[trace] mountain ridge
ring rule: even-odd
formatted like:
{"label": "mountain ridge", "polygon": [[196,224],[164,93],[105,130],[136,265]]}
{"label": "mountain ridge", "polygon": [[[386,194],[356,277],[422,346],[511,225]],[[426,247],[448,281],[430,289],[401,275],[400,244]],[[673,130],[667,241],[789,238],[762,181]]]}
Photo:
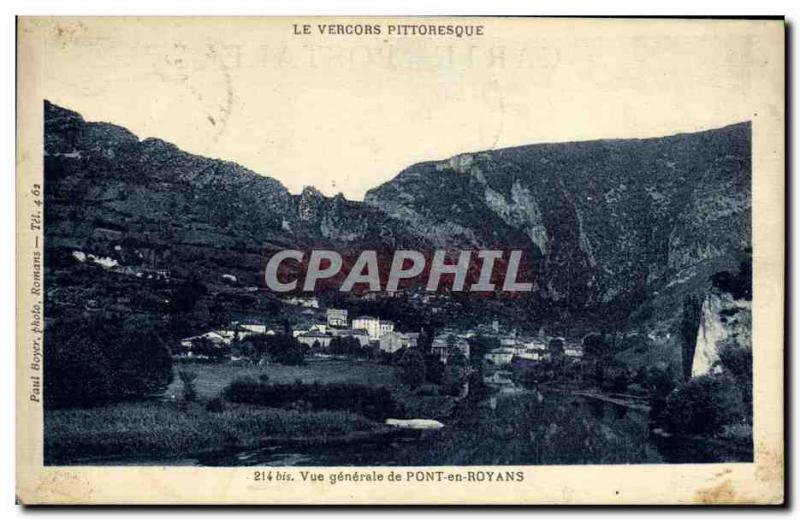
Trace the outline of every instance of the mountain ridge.
{"label": "mountain ridge", "polygon": [[72,250],[86,251],[125,263],[169,264],[182,277],[197,269],[206,276],[231,271],[246,285],[257,285],[265,251],[282,248],[452,248],[467,247],[522,248],[533,263],[536,299],[575,309],[621,303],[635,309],[641,301],[678,284],[699,284],[711,272],[737,266],[739,252],[750,246],[750,122],[738,123],[715,129],[648,139],[615,139],[535,144],[459,154],[448,159],[412,164],[390,180],[368,191],[363,202],[325,196],[311,186],[293,195],[280,182],[231,162],[194,155],[157,138],[141,139],[117,124],[86,122],[80,114],[45,101],[45,147],[46,245],[57,263],[66,262]]}

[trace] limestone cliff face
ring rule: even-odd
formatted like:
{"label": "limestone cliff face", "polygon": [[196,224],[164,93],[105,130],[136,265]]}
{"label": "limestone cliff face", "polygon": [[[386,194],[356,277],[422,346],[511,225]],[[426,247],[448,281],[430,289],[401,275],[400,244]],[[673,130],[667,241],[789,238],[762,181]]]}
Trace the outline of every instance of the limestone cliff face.
{"label": "limestone cliff face", "polygon": [[701,273],[706,275],[735,266],[735,256],[750,244],[750,124],[744,123],[704,132],[641,140],[636,139],[536,145],[459,155],[443,161],[419,163],[406,169],[394,179],[368,192],[364,202],[387,213],[437,244],[468,244],[473,246],[526,248],[533,263],[541,298],[584,306],[600,305],[615,301],[630,301],[632,295],[655,292]]}
{"label": "limestone cliff face", "polygon": [[732,295],[714,289],[706,297],[701,308],[701,319],[692,364],[692,377],[697,377],[719,369],[715,365],[719,360],[719,350],[727,343],[733,343],[748,350],[752,350],[751,325],[751,301],[735,299]]}

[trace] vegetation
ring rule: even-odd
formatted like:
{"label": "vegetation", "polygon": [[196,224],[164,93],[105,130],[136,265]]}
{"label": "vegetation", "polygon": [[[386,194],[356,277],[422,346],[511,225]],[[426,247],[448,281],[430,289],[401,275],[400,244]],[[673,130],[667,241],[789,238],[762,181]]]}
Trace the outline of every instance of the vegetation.
{"label": "vegetation", "polygon": [[431,385],[441,385],[443,382],[445,370],[445,366],[438,355],[428,353],[424,355],[425,371],[425,381]]}
{"label": "vegetation", "polygon": [[206,405],[206,411],[213,413],[221,413],[225,411],[225,403],[223,399],[217,397],[208,401]]}
{"label": "vegetation", "polygon": [[753,387],[752,366],[752,351],[740,345],[733,341],[729,341],[721,346],[719,353],[719,362],[722,368],[734,379],[736,386],[741,392],[742,405],[745,411],[745,416],[752,424],[752,391]]}
{"label": "vegetation", "polygon": [[649,391],[650,395],[649,403],[651,408],[649,416],[650,421],[653,425],[660,426],[666,425],[667,415],[666,405],[669,394],[675,389],[677,382],[677,377],[669,365],[666,368],[652,367],[644,373],[644,377],[640,376],[643,386]]}
{"label": "vegetation", "polygon": [[351,337],[337,337],[339,336],[333,338],[324,352],[335,355],[346,356],[362,359],[366,359],[372,357],[372,349],[367,346],[362,346],[358,339]]}
{"label": "vegetation", "polygon": [[733,424],[743,418],[743,405],[741,395],[731,377],[726,375],[704,375],[690,380],[681,386],[667,397],[666,404],[666,417],[671,431],[685,435],[714,434],[719,433],[725,425]]}
{"label": "vegetation", "polygon": [[290,334],[285,333],[273,336],[268,336],[266,352],[268,356],[276,362],[288,365],[301,365],[305,364],[305,357],[308,350],[308,347],[300,343]]}
{"label": "vegetation", "polygon": [[194,402],[197,398],[197,391],[195,385],[195,381],[197,377],[196,373],[184,370],[180,370],[178,374],[183,387],[182,396],[183,394],[183,400],[187,402]]}
{"label": "vegetation", "polygon": [[426,380],[426,364],[422,354],[416,349],[406,349],[400,361],[401,371],[401,378],[403,382],[413,390],[414,389],[424,384]]}
{"label": "vegetation", "polygon": [[716,274],[711,277],[712,284],[717,288],[732,295],[736,299],[752,300],[752,252],[751,248],[747,248],[744,253],[744,257],[740,262],[738,272],[734,273],[728,271],[724,271]]}
{"label": "vegetation", "polygon": [[[681,435],[720,435],[727,431],[743,432],[749,440],[752,430],[752,352],[749,337],[744,341],[735,333],[719,346],[719,360],[707,374],[691,379],[692,360],[701,316],[701,302],[699,298],[691,296],[684,300],[680,329],[683,352],[683,375],[686,382],[672,388],[667,384],[662,384],[654,393],[651,420],[670,432]],[[728,293],[737,299],[752,299],[752,279],[750,251],[746,250],[737,272],[719,272],[709,279],[715,288]],[[720,319],[724,321],[731,311],[725,308],[721,313]]]}
{"label": "vegetation", "polygon": [[445,368],[442,386],[442,392],[447,395],[457,396],[461,393],[469,373],[469,363],[462,353],[456,353],[449,357]]}
{"label": "vegetation", "polygon": [[376,432],[383,427],[360,416],[342,411],[311,412],[238,405],[230,405],[219,411],[207,411],[199,403],[186,407],[164,402],[117,403],[98,409],[48,410],[45,415],[45,463],[68,463],[77,459],[96,457],[152,457],[161,460],[172,457],[193,456],[202,451],[218,450],[224,447],[256,448],[272,438],[315,438],[321,441],[362,432]]}
{"label": "vegetation", "polygon": [[397,415],[400,410],[390,391],[384,387],[374,387],[350,383],[334,383],[322,384],[317,382],[309,384],[299,381],[289,384],[280,384],[257,381],[251,378],[238,378],[226,387],[222,394],[226,400],[236,403],[252,404],[276,408],[288,408],[310,410],[344,410],[353,412],[374,420],[382,420]]}
{"label": "vegetation", "polygon": [[[44,374],[44,388],[45,406],[49,408],[98,406],[105,403],[136,399],[162,393],[171,382],[173,377],[171,355],[161,332],[150,323],[136,318],[130,318],[122,322],[109,321],[101,317],[59,318],[46,328],[44,346],[45,353]],[[57,331],[58,337],[52,337]]]}
{"label": "vegetation", "polygon": [[496,338],[479,335],[470,341],[470,356],[469,360],[470,370],[470,375],[469,379],[470,387],[470,391],[474,394],[480,393],[484,386],[484,356],[493,349],[500,347],[500,341]]}
{"label": "vegetation", "polygon": [[[206,361],[183,360],[175,362],[180,370],[189,370],[197,374],[195,382],[200,400],[211,399],[219,395],[228,384],[238,377],[248,377],[276,383],[291,383],[299,379],[305,383],[312,383],[316,381],[323,383],[357,383],[370,386],[395,386],[399,383],[396,368],[366,361],[354,360],[315,360],[299,366],[293,365],[269,364],[256,365],[240,362],[227,362],[223,363]],[[175,399],[181,398],[182,390],[180,380],[176,379],[168,388],[165,394],[168,398]]]}

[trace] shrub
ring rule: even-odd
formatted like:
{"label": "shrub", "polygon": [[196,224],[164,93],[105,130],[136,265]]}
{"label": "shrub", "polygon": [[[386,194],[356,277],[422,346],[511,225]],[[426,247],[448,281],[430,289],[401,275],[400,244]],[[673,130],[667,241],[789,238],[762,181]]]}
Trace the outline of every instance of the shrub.
{"label": "shrub", "polygon": [[88,318],[63,318],[54,321],[46,326],[44,343],[45,355],[44,369],[45,373],[45,406],[52,408],[78,406],[91,406],[109,402],[136,399],[158,394],[164,391],[173,378],[171,353],[158,330],[151,322],[137,318],[130,318],[122,323],[100,316]]}
{"label": "shrub", "polygon": [[745,409],[748,421],[752,423],[752,351],[739,345],[734,341],[726,341],[719,350],[719,363],[723,369],[732,375],[740,389],[742,397],[743,405]]}
{"label": "shrub", "polygon": [[208,401],[206,405],[206,410],[211,413],[221,413],[225,411],[225,407],[224,402],[220,397],[216,397]]}
{"label": "shrub", "polygon": [[309,349],[307,346],[300,343],[289,333],[268,337],[266,345],[267,352],[272,359],[277,362],[286,365],[301,365],[305,364],[305,355]]}
{"label": "shrub", "polygon": [[460,395],[467,377],[469,373],[467,361],[461,353],[452,356],[445,367],[442,388],[443,392],[448,395],[455,396]]}
{"label": "shrub", "polygon": [[666,417],[671,430],[676,433],[692,435],[697,434],[713,434],[719,432],[725,425],[734,423],[742,417],[742,403],[741,394],[732,378],[726,375],[706,375],[691,380],[679,387],[668,396],[666,402]]}
{"label": "shrub", "polygon": [[438,396],[440,393],[439,386],[432,384],[424,384],[419,387],[416,391],[416,395],[421,396]]}
{"label": "shrub", "polygon": [[399,407],[388,389],[348,383],[306,384],[298,380],[290,384],[275,384],[261,383],[251,378],[237,378],[223,390],[222,396],[228,401],[235,403],[251,404],[279,408],[296,408],[302,403],[303,409],[318,410],[345,410],[360,414],[374,420],[382,420],[398,413]]}
{"label": "shrub", "polygon": [[110,370],[107,360],[97,345],[89,339],[76,334],[60,341],[54,338],[46,330],[44,345],[45,356],[44,369],[44,402],[46,407],[53,408],[76,406],[80,407],[95,406],[107,402],[111,397],[111,382],[109,376]]}
{"label": "shrub", "polygon": [[402,381],[413,390],[423,384],[426,379],[426,371],[425,362],[423,356],[414,349],[406,349],[400,361],[402,370],[401,375]]}
{"label": "shrub", "polygon": [[712,284],[717,288],[731,294],[734,298],[752,300],[752,257],[749,248],[745,252],[745,257],[740,263],[739,268],[737,272],[725,271],[717,273],[711,277]]}
{"label": "shrub", "polygon": [[194,372],[182,370],[179,373],[179,377],[183,386],[183,400],[187,402],[194,402],[197,398],[197,393],[194,381],[195,381],[198,375]]}

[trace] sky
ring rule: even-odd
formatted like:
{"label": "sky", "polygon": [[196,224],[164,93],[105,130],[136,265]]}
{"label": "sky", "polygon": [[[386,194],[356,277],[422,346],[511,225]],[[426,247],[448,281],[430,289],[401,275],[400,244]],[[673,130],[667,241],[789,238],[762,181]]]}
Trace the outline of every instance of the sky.
{"label": "sky", "polygon": [[[355,200],[417,161],[445,159],[460,153],[527,144],[609,138],[650,137],[702,130],[771,115],[756,113],[754,95],[763,87],[758,69],[772,66],[765,40],[778,31],[764,32],[764,25],[737,22],[601,20],[457,19],[457,24],[484,25],[483,35],[470,38],[386,36],[386,20],[262,19],[88,19],[41,20],[27,29],[43,35],[43,97],[82,114],[88,121],[106,121],[124,126],[142,138],[158,137],[192,153],[234,161],[260,174],[279,179],[293,194],[310,184],[329,196],[339,192]],[[295,23],[331,23],[382,24],[384,31],[380,36],[295,35]]]}

